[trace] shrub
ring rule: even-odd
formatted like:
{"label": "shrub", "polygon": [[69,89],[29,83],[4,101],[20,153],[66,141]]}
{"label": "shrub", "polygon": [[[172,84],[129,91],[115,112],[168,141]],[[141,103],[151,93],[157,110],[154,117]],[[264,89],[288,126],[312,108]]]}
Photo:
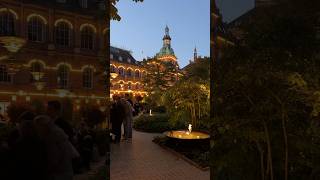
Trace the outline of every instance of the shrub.
{"label": "shrub", "polygon": [[148,132],[161,133],[165,131],[169,130],[172,128],[169,123],[169,118],[167,114],[153,114],[152,116],[146,115],[142,115],[138,117],[134,120],[134,128],[138,130]]}

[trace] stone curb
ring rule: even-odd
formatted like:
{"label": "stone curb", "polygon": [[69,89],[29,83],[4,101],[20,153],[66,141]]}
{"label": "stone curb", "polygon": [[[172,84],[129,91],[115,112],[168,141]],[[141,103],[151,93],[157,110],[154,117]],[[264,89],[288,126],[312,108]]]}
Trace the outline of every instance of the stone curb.
{"label": "stone curb", "polygon": [[170,148],[163,145],[161,145],[157,143],[153,142],[154,143],[158,145],[164,149],[168,151],[173,154],[179,158],[184,160],[190,164],[203,171],[209,171],[210,169],[210,167],[202,167],[190,159],[183,155],[177,152]]}

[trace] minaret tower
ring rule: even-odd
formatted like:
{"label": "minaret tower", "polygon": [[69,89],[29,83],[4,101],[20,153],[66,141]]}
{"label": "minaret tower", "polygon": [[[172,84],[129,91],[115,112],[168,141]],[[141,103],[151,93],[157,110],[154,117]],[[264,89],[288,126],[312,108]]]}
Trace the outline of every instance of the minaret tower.
{"label": "minaret tower", "polygon": [[174,51],[171,47],[171,38],[169,34],[169,29],[167,25],[165,28],[165,36],[164,34],[162,41],[163,39],[163,46],[160,50],[160,52],[156,54],[156,57],[161,60],[167,61],[171,61],[175,63],[177,63],[177,59],[174,53]]}
{"label": "minaret tower", "polygon": [[198,56],[197,55],[197,50],[195,46],[194,53],[194,57],[193,61],[196,62]]}
{"label": "minaret tower", "polygon": [[170,48],[171,46],[171,38],[169,34],[169,29],[167,25],[165,29],[165,34],[163,38],[163,46],[166,46]]}

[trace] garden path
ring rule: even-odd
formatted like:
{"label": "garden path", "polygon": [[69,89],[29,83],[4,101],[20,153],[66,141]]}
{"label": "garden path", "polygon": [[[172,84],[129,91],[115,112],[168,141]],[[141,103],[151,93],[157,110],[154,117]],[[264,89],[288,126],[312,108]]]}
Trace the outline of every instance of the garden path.
{"label": "garden path", "polygon": [[208,171],[202,171],[193,166],[169,152],[165,150],[158,145],[152,142],[153,137],[159,135],[159,134],[144,133],[135,131],[133,131],[133,139],[132,143],[121,142],[119,145],[111,144],[111,148],[110,159],[111,157],[110,178],[112,180],[209,180],[210,172]]}

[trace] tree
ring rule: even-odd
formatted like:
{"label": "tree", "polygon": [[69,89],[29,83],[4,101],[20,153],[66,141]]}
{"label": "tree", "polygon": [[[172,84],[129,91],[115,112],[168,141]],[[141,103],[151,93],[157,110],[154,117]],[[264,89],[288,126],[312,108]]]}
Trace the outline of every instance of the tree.
{"label": "tree", "polygon": [[147,72],[145,76],[143,81],[146,86],[145,88],[149,95],[148,99],[150,104],[152,104],[158,106],[161,104],[161,97],[164,91],[168,89],[174,85],[177,80],[177,75],[178,71],[175,64],[171,62],[160,60],[158,58],[154,57],[143,62]]}
{"label": "tree", "polygon": [[204,129],[208,129],[209,114],[210,108],[210,95],[209,82],[210,84],[209,76],[209,68],[210,58],[200,58],[195,62],[190,64],[183,69],[185,76],[178,81],[175,85],[167,89],[162,97],[164,103],[169,112],[171,117],[170,121],[174,123],[179,123],[192,124],[195,129],[200,128]]}
{"label": "tree", "polygon": [[[119,0],[109,0],[108,3],[109,1],[110,19],[111,19],[120,21],[121,19],[120,14],[119,16],[118,11],[116,7],[117,2],[119,2]],[[143,2],[143,0],[133,0],[131,1],[138,2]]]}
{"label": "tree", "polygon": [[260,179],[264,180],[271,179],[309,179],[319,173],[319,164],[312,159],[319,160],[320,155],[319,148],[319,132],[313,131],[319,127],[314,119],[319,119],[318,108],[318,95],[320,84],[320,74],[316,69],[320,69],[319,57],[317,57],[317,47],[315,16],[301,7],[298,1],[293,1],[289,4],[280,4],[271,8],[267,8],[262,11],[256,10],[254,17],[242,24],[241,28],[245,32],[241,44],[224,50],[224,55],[221,60],[215,62],[213,98],[215,103],[213,124],[214,144],[212,151],[211,163],[215,170],[214,179]]}

